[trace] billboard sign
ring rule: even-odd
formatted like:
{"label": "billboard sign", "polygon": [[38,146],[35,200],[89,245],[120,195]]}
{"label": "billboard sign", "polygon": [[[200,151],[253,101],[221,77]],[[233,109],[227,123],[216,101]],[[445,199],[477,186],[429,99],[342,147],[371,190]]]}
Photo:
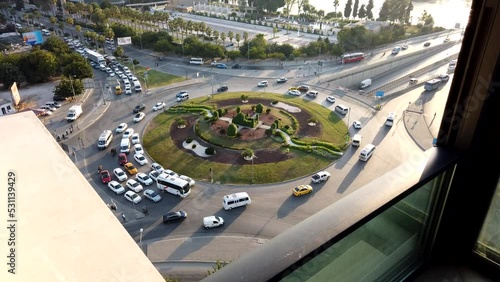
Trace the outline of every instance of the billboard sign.
{"label": "billboard sign", "polygon": [[132,44],[131,37],[120,37],[116,39],[118,40],[117,41],[118,45],[127,45]]}
{"label": "billboard sign", "polygon": [[36,31],[24,33],[23,34],[23,42],[27,45],[38,45],[43,43],[43,39],[42,34],[40,30]]}
{"label": "billboard sign", "polygon": [[11,96],[13,104],[16,106],[18,105],[20,101],[20,97],[16,82],[14,82],[10,88],[11,92]]}

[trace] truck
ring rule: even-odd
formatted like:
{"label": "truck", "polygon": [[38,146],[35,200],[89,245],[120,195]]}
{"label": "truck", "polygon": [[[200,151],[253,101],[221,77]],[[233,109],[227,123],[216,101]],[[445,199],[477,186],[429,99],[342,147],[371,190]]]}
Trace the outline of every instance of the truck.
{"label": "truck", "polygon": [[325,171],[321,171],[315,174],[311,177],[311,181],[316,184],[321,182],[326,181],[330,178],[331,174],[329,172]]}
{"label": "truck", "polygon": [[389,113],[385,123],[386,126],[392,127],[393,124],[395,119],[396,119],[396,114],[394,112],[390,112],[392,113]]}
{"label": "truck", "polygon": [[370,79],[366,79],[362,81],[361,81],[359,85],[359,89],[363,89],[368,87],[372,84],[372,80]]}
{"label": "truck", "polygon": [[361,143],[362,137],[363,136],[359,134],[355,134],[352,139],[352,146],[359,147]]}
{"label": "truck", "polygon": [[76,119],[80,117],[83,112],[82,110],[82,106],[80,105],[74,105],[73,107],[72,105],[68,111],[68,113],[66,119],[69,122],[75,121]]}
{"label": "truck", "polygon": [[105,65],[106,64],[106,60],[105,60],[104,56],[97,52],[90,50],[84,50],[86,51],[88,60],[92,61],[98,65],[103,64]]}

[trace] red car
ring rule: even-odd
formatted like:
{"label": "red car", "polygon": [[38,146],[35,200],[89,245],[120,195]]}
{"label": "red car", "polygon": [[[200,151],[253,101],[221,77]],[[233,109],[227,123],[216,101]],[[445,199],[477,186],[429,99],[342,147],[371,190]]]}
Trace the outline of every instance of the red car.
{"label": "red car", "polygon": [[102,170],[100,173],[102,183],[106,184],[110,182],[112,180],[111,177],[111,176],[108,170]]}
{"label": "red car", "polygon": [[120,153],[118,157],[119,163],[121,165],[123,165],[127,163],[128,162],[127,157],[125,153]]}

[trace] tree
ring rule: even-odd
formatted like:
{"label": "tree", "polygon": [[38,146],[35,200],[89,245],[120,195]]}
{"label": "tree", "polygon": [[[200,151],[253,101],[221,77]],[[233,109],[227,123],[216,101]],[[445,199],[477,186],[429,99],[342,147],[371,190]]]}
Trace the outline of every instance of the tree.
{"label": "tree", "polygon": [[374,18],[372,9],[373,11],[374,5],[373,0],[369,0],[368,5],[366,7],[366,17],[371,20]]}
{"label": "tree", "polygon": [[57,18],[56,18],[52,16],[51,16],[49,20],[52,25],[53,23],[53,27],[55,31],[55,25],[57,22]]}
{"label": "tree", "polygon": [[[70,79],[66,77],[63,77],[59,83],[59,84],[55,86],[54,91],[54,95],[62,97],[71,97],[79,95],[83,93],[84,88],[83,83],[81,80],[77,79]],[[74,95],[73,93],[74,90]]]}
{"label": "tree", "polygon": [[33,83],[47,82],[56,72],[58,66],[55,55],[45,50],[35,50],[21,59],[19,65],[20,70],[24,73],[26,77],[28,82]]}
{"label": "tree", "polygon": [[352,0],[348,0],[345,6],[344,12],[344,16],[345,18],[349,18],[351,14],[352,10]]}
{"label": "tree", "polygon": [[365,4],[362,4],[359,9],[358,13],[358,17],[361,19],[365,18],[366,17],[366,13]]}
{"label": "tree", "polygon": [[379,13],[379,18],[376,20],[381,21],[386,21],[389,19],[390,11],[390,2],[387,0],[383,2],[383,4]]}
{"label": "tree", "polygon": [[235,40],[236,40],[238,44],[238,48],[240,45],[241,37],[240,33],[237,33],[235,36]]}
{"label": "tree", "polygon": [[412,11],[414,7],[412,1],[413,0],[410,0],[410,1],[405,11],[404,18],[404,22],[407,24],[411,25],[410,19],[411,15],[411,11]]}
{"label": "tree", "polygon": [[339,0],[334,0],[333,5],[335,10],[335,14],[337,14],[337,8],[340,4],[339,5]]}
{"label": "tree", "polygon": [[[66,19],[66,23],[71,26],[74,25],[74,19],[70,17],[69,17],[67,18]],[[70,28],[71,34],[72,39],[73,37],[72,28],[71,30]]]}
{"label": "tree", "polygon": [[254,1],[256,9],[261,12],[264,11],[275,13],[278,9],[284,7],[285,5],[285,0],[275,0],[271,1],[267,0],[256,0]]}
{"label": "tree", "polygon": [[64,67],[63,74],[68,77],[71,77],[79,79],[90,78],[94,77],[93,76],[93,71],[91,67],[86,61],[82,60],[78,60],[72,62]]}
{"label": "tree", "polygon": [[114,52],[114,55],[118,57],[122,57],[124,53],[124,48],[122,46],[118,46]]}
{"label": "tree", "polygon": [[434,25],[434,21],[432,15],[428,14],[426,10],[424,10],[422,14],[418,19],[419,22],[425,26],[432,26]]}
{"label": "tree", "polygon": [[15,65],[8,62],[3,62],[5,63],[0,63],[0,81],[2,81],[5,89],[9,88],[14,82],[21,83],[25,81],[26,79],[22,72],[19,70],[18,66]]}
{"label": "tree", "polygon": [[232,43],[234,36],[234,35],[233,31],[229,31],[227,36],[228,36],[229,39],[231,43]]}
{"label": "tree", "polygon": [[296,1],[297,0],[284,0],[285,2],[285,7],[284,12],[285,10],[285,16],[288,18],[290,15],[291,8],[295,5]]}
{"label": "tree", "polygon": [[358,14],[359,0],[355,0],[353,9],[352,14],[353,14],[353,18],[356,18]]}
{"label": "tree", "polygon": [[226,35],[223,31],[222,33],[221,31],[220,38],[222,41],[223,46],[225,46]]}
{"label": "tree", "polygon": [[102,10],[103,9],[108,9],[112,7],[112,6],[109,0],[105,0],[103,1],[102,1],[100,6]]}

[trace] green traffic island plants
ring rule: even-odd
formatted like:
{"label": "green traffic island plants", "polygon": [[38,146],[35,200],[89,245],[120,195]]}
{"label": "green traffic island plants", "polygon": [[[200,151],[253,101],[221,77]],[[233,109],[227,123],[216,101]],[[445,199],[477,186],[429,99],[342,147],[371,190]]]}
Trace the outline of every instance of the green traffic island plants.
{"label": "green traffic island plants", "polygon": [[244,103],[248,103],[249,96],[247,95],[243,95],[245,94],[241,95],[241,102]]}
{"label": "green traffic island plants", "polygon": [[254,155],[254,151],[251,149],[246,149],[241,152],[241,156],[246,160],[249,161],[253,159]]}
{"label": "green traffic island plants", "polygon": [[187,123],[183,118],[179,117],[177,119],[176,117],[175,123],[176,121],[177,128],[182,129],[186,127]]}

